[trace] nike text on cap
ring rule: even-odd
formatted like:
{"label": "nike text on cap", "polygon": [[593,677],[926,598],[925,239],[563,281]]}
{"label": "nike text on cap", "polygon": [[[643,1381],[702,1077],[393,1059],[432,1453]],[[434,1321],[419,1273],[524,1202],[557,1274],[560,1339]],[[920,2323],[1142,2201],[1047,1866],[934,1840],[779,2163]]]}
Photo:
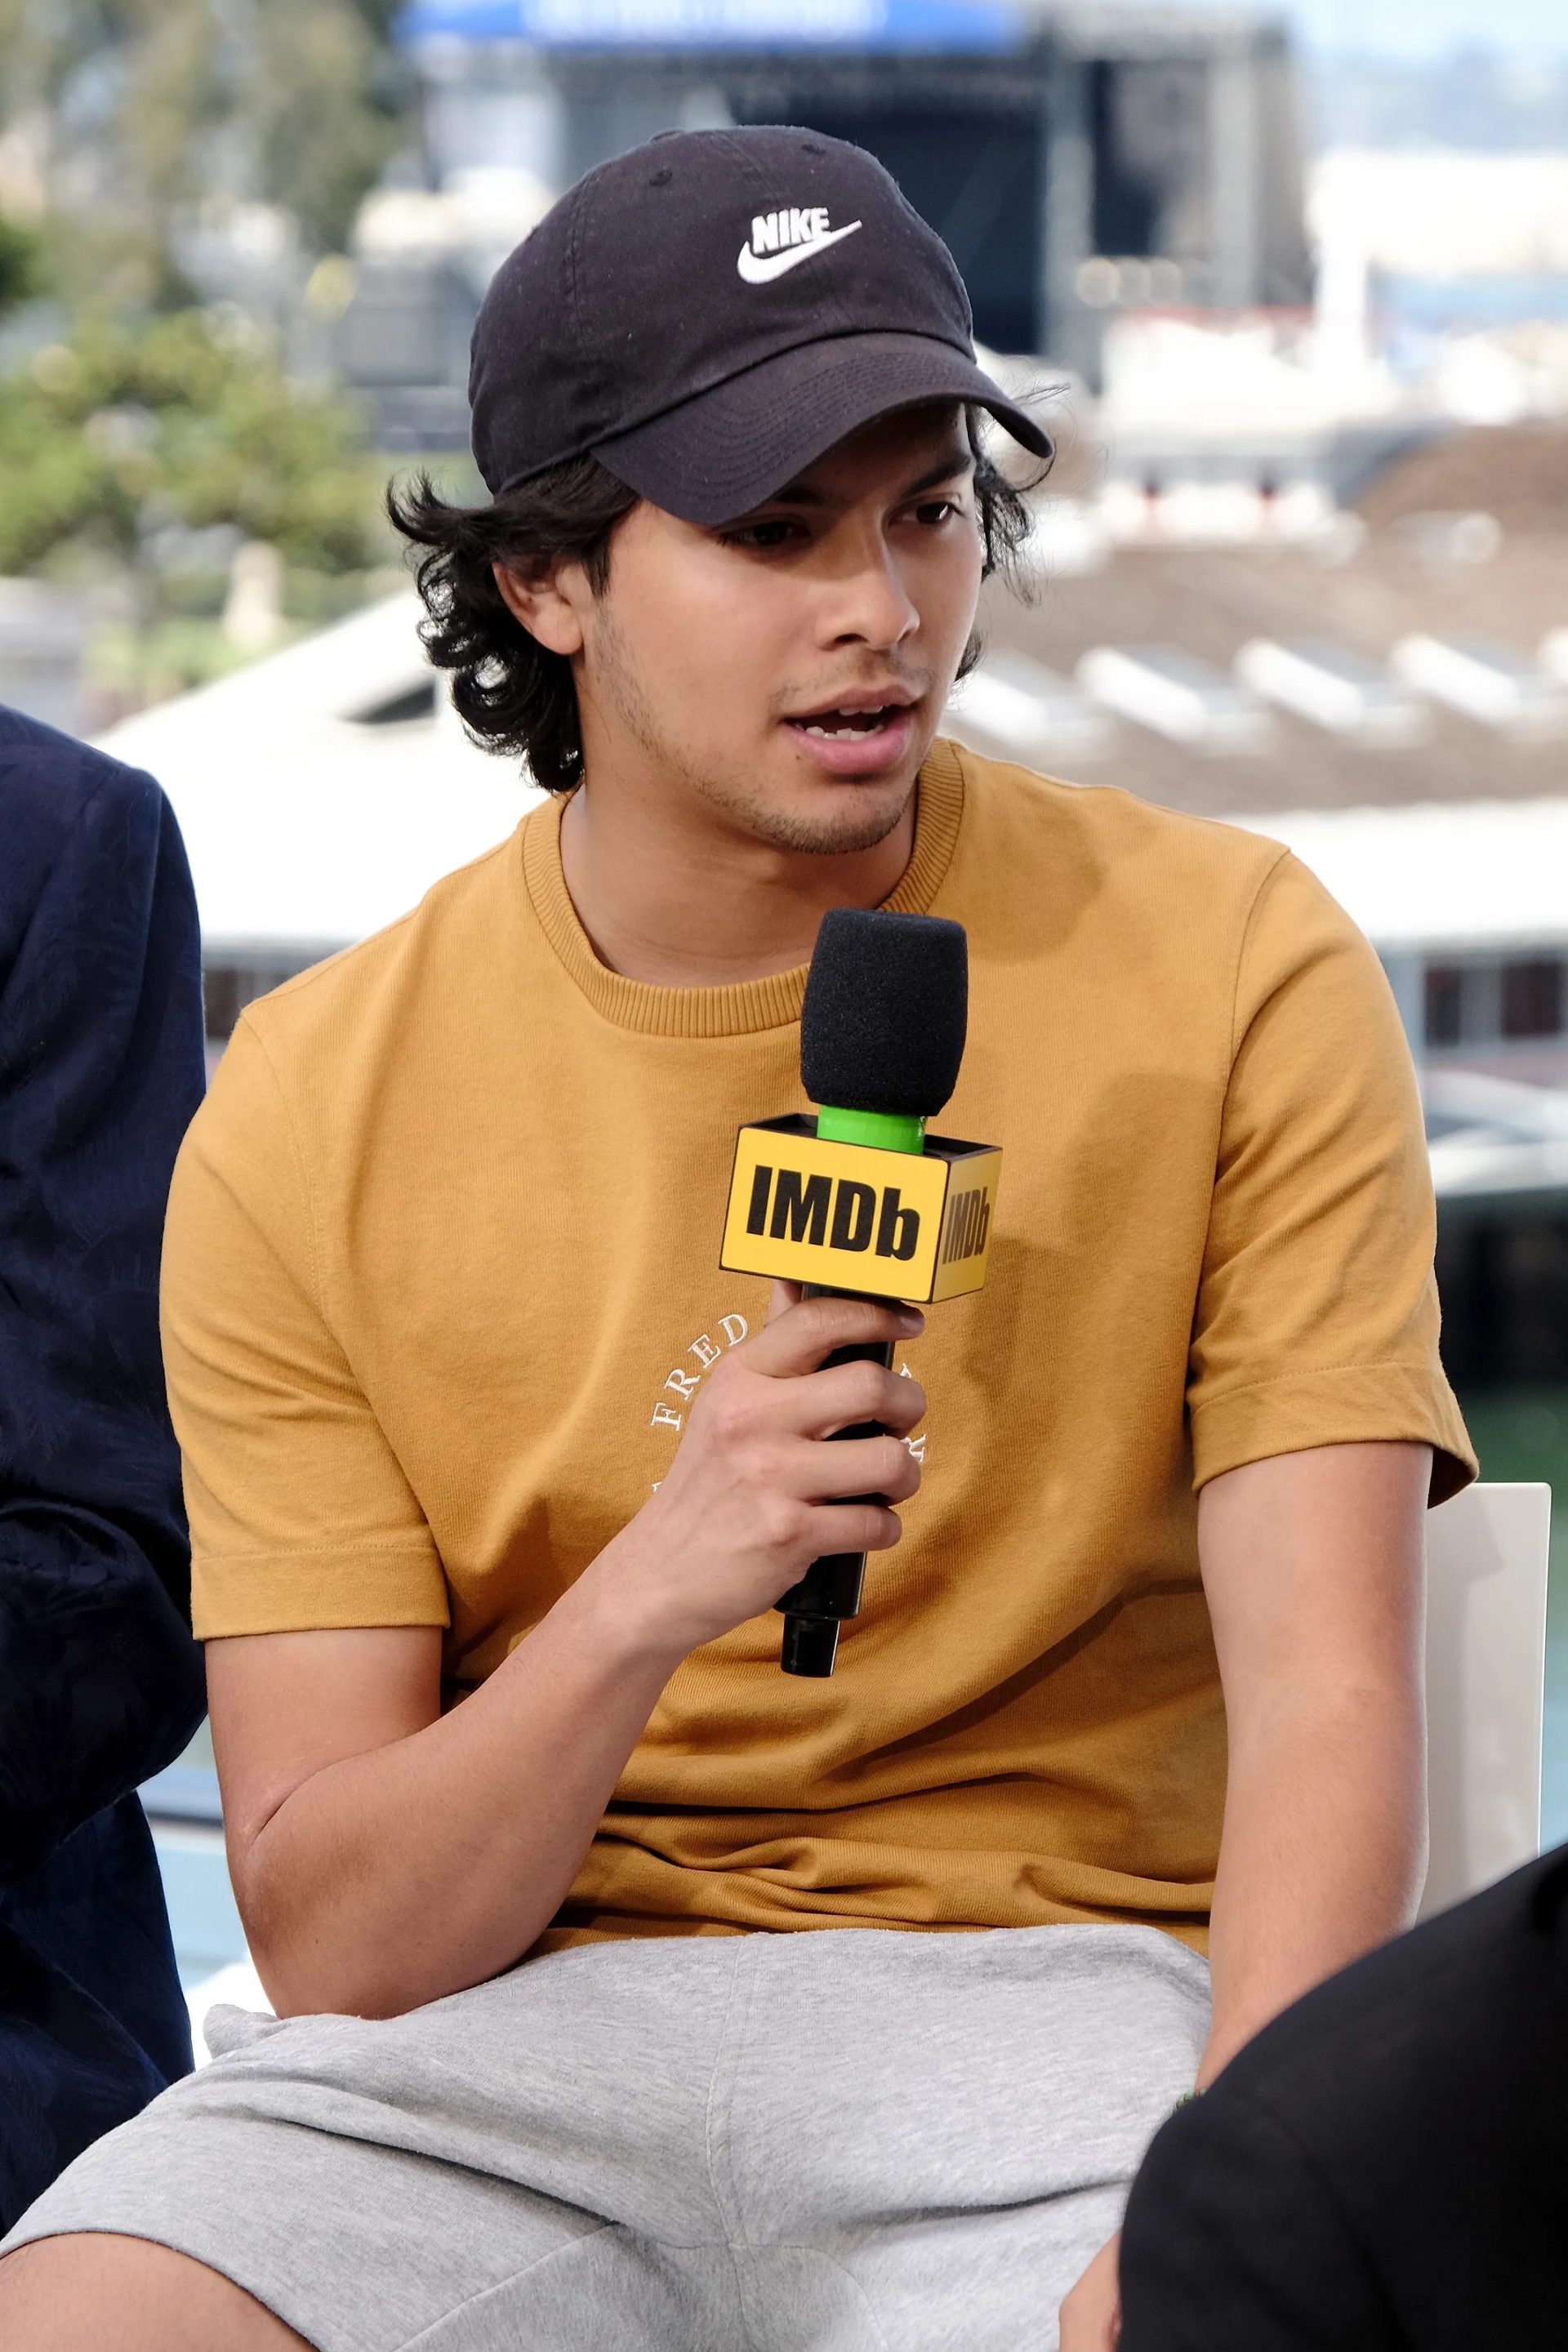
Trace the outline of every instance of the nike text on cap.
{"label": "nike text on cap", "polygon": [[469,388],[475,458],[492,494],[588,451],[637,494],[699,526],[726,521],[762,502],[847,435],[882,413],[925,399],[982,404],[1032,453],[1049,456],[1048,436],[975,365],[968,299],[952,257],[875,160],[857,147],[806,130],[768,126],[667,134],[589,173],[497,271],[475,326]]}

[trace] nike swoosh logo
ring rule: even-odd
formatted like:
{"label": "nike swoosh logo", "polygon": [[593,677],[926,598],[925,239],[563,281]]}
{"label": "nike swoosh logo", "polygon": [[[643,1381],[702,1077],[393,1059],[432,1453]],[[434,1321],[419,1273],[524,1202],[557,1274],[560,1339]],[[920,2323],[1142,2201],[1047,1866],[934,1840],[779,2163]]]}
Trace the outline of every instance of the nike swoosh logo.
{"label": "nike swoosh logo", "polygon": [[742,245],[736,263],[738,273],[744,281],[752,284],[763,284],[777,278],[801,263],[853,234],[863,226],[858,221],[773,255],[756,256],[748,243]]}

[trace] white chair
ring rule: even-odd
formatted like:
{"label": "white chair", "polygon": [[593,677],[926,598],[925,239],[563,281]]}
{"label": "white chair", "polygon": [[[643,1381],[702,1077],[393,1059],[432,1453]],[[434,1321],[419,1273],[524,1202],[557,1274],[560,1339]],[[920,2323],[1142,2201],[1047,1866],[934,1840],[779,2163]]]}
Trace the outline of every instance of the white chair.
{"label": "white chair", "polygon": [[1428,1515],[1426,1654],[1431,1856],[1420,1916],[1439,1912],[1532,1858],[1539,1853],[1546,1605],[1551,1490],[1544,1483],[1475,1485]]}

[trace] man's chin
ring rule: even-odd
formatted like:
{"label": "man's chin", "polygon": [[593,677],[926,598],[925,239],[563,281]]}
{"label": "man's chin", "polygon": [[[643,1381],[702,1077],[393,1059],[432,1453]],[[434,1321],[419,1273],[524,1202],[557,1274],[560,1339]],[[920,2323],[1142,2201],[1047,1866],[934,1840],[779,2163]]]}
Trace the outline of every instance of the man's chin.
{"label": "man's chin", "polygon": [[825,856],[847,856],[875,848],[896,830],[910,808],[918,776],[918,761],[901,762],[892,773],[855,779],[807,778],[797,772],[770,776],[763,761],[740,788],[729,776],[721,782],[695,779],[704,798],[722,808],[731,822],[753,839],[793,853]]}
{"label": "man's chin", "polygon": [[754,836],[782,849],[816,856],[846,856],[870,850],[887,839],[903,820],[914,791],[916,778],[826,785],[780,795],[775,801],[760,795],[745,808],[745,821]]}

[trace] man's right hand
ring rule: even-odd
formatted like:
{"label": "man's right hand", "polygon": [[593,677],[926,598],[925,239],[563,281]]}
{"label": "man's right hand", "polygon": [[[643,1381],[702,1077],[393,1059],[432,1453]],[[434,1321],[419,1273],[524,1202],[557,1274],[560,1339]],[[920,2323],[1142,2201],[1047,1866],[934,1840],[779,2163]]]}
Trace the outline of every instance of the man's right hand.
{"label": "man's right hand", "polygon": [[[919,1486],[919,1469],[901,1440],[925,1410],[920,1385],[866,1361],[822,1370],[823,1359],[839,1346],[913,1337],[922,1318],[845,1298],[790,1299],[781,1286],[774,1318],[711,1370],[667,1478],[645,1507],[465,1702],[442,1712],[442,1632],[432,1625],[238,1636],[208,1644],[208,1683],[233,1879],[263,1981],[280,2013],[325,2009],[386,2017],[472,1984],[514,1963],[558,1911],[665,1683],[689,1650],[769,1609],[820,1553],[887,1548],[900,1532],[893,1508],[839,1498],[869,1493],[902,1501]],[[871,1419],[892,1434],[828,1443],[833,1432]]]}
{"label": "man's right hand", "polygon": [[[788,1304],[712,1369],[693,1407],[671,1467],[649,1501],[585,1572],[672,1662],[772,1607],[819,1555],[890,1549],[902,1533],[895,1508],[919,1487],[921,1469],[903,1441],[926,1411],[920,1383],[868,1360],[822,1369],[826,1357],[847,1345],[910,1339],[924,1328],[921,1313],[841,1297],[818,1297]],[[828,1443],[839,1430],[871,1421],[890,1433]],[[888,1505],[843,1498],[884,1496]]]}

